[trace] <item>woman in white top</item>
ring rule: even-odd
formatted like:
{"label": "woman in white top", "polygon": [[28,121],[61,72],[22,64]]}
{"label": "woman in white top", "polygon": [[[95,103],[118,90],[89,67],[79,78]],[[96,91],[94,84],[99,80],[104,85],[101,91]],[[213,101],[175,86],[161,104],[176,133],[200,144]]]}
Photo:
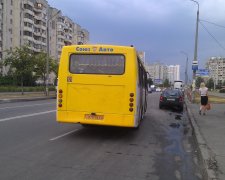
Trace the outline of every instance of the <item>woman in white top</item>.
{"label": "woman in white top", "polygon": [[201,98],[201,104],[199,112],[200,116],[202,111],[203,111],[203,115],[205,115],[206,107],[206,106],[208,103],[208,89],[209,88],[205,87],[205,83],[203,81],[200,85],[199,91]]}

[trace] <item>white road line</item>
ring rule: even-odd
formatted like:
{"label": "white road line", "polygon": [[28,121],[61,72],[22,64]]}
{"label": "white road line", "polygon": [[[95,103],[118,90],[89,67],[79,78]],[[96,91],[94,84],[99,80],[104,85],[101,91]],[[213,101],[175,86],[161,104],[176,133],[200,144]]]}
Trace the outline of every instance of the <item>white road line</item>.
{"label": "white road line", "polygon": [[49,113],[56,112],[56,110],[50,110],[52,111],[47,111],[36,113],[31,114],[23,115],[12,117],[1,119],[0,118],[0,122],[12,120],[17,119],[28,117],[30,117],[40,115]]}
{"label": "white road line", "polygon": [[50,139],[48,140],[53,141],[66,136],[75,132],[81,129],[76,129],[72,131],[66,133]]}
{"label": "white road line", "polygon": [[28,107],[37,106],[51,104],[55,104],[53,103],[44,103],[40,104],[36,104],[28,105],[20,106],[8,107],[0,108],[0,110],[9,109],[15,108]]}

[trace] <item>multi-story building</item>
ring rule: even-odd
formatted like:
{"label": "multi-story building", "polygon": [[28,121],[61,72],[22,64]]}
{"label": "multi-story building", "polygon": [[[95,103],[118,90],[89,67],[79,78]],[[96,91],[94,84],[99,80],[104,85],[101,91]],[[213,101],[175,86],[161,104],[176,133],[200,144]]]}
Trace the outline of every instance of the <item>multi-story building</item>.
{"label": "multi-story building", "polygon": [[150,77],[154,80],[152,81],[163,83],[167,78],[171,84],[172,82],[173,84],[174,80],[180,80],[180,65],[165,65],[160,63],[156,63],[154,64],[146,65],[146,68],[150,75]]}
{"label": "multi-story building", "polygon": [[73,22],[69,17],[65,16],[63,16],[61,12],[57,9],[53,8],[49,8],[49,52],[50,56],[55,57],[57,60],[60,57],[62,48],[64,45],[79,44],[87,44],[89,40],[89,32],[86,30],[81,28],[81,26]]}
{"label": "multi-story building", "polygon": [[221,57],[211,57],[206,63],[206,67],[209,71],[209,77],[213,79],[216,85],[220,84],[218,83],[223,83],[225,80],[225,58]]}
{"label": "multi-story building", "polygon": [[167,69],[165,65],[160,63],[155,63],[153,64],[147,64],[145,65],[146,69],[148,72],[153,81],[154,82],[158,84],[164,83],[163,82],[167,77],[167,72],[165,70]]}
{"label": "multi-story building", "polygon": [[180,80],[180,65],[170,65],[167,67],[168,71],[168,79],[170,83],[172,83],[176,80]]}
{"label": "multi-story building", "polygon": [[[3,41],[3,5],[2,0],[0,0],[0,59],[2,59],[2,54],[3,44],[2,39]],[[0,74],[1,72],[1,66],[0,68]]]}
{"label": "multi-story building", "polygon": [[10,50],[15,47],[21,46],[27,44],[35,53],[43,51],[48,53],[57,59],[59,59],[59,55],[61,54],[61,50],[62,46],[70,44],[76,44],[79,42],[85,44],[89,41],[89,33],[87,30],[83,29],[68,17],[62,15],[62,13],[58,10],[49,6],[47,0],[0,0],[0,61],[6,54],[5,50]]}

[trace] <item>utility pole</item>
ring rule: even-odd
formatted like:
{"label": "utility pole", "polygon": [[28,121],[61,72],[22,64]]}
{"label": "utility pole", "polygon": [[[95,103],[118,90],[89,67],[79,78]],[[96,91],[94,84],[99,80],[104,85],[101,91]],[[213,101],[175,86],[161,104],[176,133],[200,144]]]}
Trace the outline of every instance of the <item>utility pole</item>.
{"label": "utility pole", "polygon": [[195,98],[195,90],[196,86],[195,88],[196,76],[196,70],[198,70],[198,64],[197,55],[198,39],[198,32],[199,16],[199,4],[198,2],[194,0],[189,0],[194,2],[196,3],[198,7],[197,14],[196,26],[195,41],[194,55],[194,59],[192,63],[193,76],[192,91],[192,102],[194,102]]}
{"label": "utility pole", "polygon": [[58,10],[56,14],[55,14],[51,17],[49,18],[48,16],[47,25],[47,52],[46,67],[46,83],[45,81],[46,89],[46,96],[49,96],[49,60],[50,54],[49,39],[49,21],[51,20],[62,11]]}
{"label": "utility pole", "polygon": [[185,73],[185,84],[187,87],[188,81],[188,54],[186,52],[182,51],[179,51],[186,56],[186,60]]}

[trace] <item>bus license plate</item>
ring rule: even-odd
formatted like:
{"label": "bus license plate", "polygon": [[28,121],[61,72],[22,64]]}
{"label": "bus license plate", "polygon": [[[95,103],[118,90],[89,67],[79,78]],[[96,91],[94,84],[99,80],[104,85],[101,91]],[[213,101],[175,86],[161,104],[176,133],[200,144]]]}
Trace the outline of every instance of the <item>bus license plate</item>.
{"label": "bus license plate", "polygon": [[85,114],[85,119],[92,120],[103,120],[104,119],[104,115],[97,115]]}

